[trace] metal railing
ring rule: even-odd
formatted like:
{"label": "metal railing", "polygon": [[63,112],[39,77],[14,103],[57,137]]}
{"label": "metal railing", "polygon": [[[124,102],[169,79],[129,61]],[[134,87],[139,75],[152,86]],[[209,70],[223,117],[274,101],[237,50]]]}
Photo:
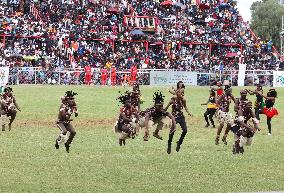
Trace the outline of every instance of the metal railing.
{"label": "metal railing", "polygon": [[[9,77],[9,84],[12,85],[30,84],[33,85],[40,84],[63,85],[80,85],[84,84],[84,80],[85,74],[83,68],[73,69],[68,69],[60,70],[56,69],[52,70],[46,70],[41,68],[25,67],[19,67],[15,68],[10,68]],[[227,70],[222,72],[216,71],[211,71],[197,72],[197,81],[199,86],[207,86],[215,84],[217,80],[218,81],[229,80],[233,86],[237,86],[238,82],[238,70]],[[273,71],[263,70],[247,70],[245,74],[245,86],[251,86],[255,85],[259,83],[265,86],[273,86]],[[183,70],[171,69],[139,69],[137,77],[139,84],[144,85],[150,85],[150,71],[181,71]],[[116,85],[120,85],[124,84],[124,75],[131,75],[129,70],[124,71],[117,71],[116,76]],[[94,85],[101,85],[101,76],[100,69],[96,68],[98,69],[93,69],[92,81]],[[111,79],[109,70],[108,77],[108,84],[110,84]]]}

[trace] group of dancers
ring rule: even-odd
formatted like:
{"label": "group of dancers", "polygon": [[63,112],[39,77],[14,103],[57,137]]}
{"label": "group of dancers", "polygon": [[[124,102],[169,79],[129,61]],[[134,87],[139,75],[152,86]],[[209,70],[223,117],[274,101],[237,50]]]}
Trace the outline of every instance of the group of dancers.
{"label": "group of dancers", "polygon": [[[271,135],[271,121],[274,116],[278,115],[278,111],[274,106],[277,95],[276,89],[271,89],[267,92],[266,97],[263,93],[262,87],[261,85],[257,85],[254,91],[247,89],[241,90],[239,98],[235,98],[232,92],[232,88],[228,82],[224,82],[223,87],[219,81],[217,84],[217,88],[210,88],[210,95],[207,103],[201,104],[202,105],[207,105],[207,109],[204,116],[206,123],[206,127],[211,126],[208,120],[208,116],[213,127],[215,128],[213,117],[215,115],[217,116],[219,121],[219,125],[217,129],[217,134],[215,140],[215,144],[218,145],[220,140],[220,135],[224,126],[226,125],[226,129],[222,138],[222,142],[227,146],[227,137],[229,132],[231,131],[234,133],[234,137],[235,141],[233,145],[233,153],[236,154],[245,152],[244,151],[243,145],[251,145],[253,137],[256,131],[260,131],[259,124],[260,118],[260,114],[265,114],[267,118],[268,135]],[[253,103],[246,98],[248,94],[252,95],[256,95],[256,100],[253,108]],[[230,105],[233,101],[234,107],[235,117],[230,111]]]}
{"label": "group of dancers", "polygon": [[[220,142],[220,136],[224,126],[226,126],[222,141],[227,146],[227,137],[230,130],[234,135],[233,154],[244,153],[244,145],[251,145],[254,135],[259,129],[260,114],[265,114],[268,128],[268,135],[272,134],[271,120],[278,112],[274,105],[277,97],[277,93],[275,89],[271,89],[264,95],[261,85],[257,85],[255,90],[251,90],[247,89],[241,90],[239,99],[233,95],[231,86],[227,81],[222,84],[218,83],[216,88],[212,87],[210,89],[208,101],[202,104],[207,106],[204,116],[206,123],[205,127],[209,127],[211,122],[212,127],[215,128],[214,115],[218,118],[219,123],[215,140],[217,146]],[[119,115],[114,127],[115,132],[119,134],[118,142],[120,146],[125,145],[128,138],[134,139],[143,128],[145,130],[143,140],[147,142],[150,138],[150,128],[155,125],[153,136],[159,140],[163,140],[162,136],[158,133],[165,127],[169,127],[169,131],[167,149],[167,153],[171,155],[172,147],[172,142],[176,129],[176,124],[179,124],[182,130],[181,135],[176,145],[176,151],[179,152],[182,144],[187,133],[187,127],[185,115],[192,116],[188,109],[185,97],[185,86],[183,82],[179,81],[176,88],[172,87],[169,91],[172,95],[167,105],[164,106],[165,96],[159,91],[155,92],[153,96],[154,105],[142,111],[140,105],[142,103],[140,89],[138,84],[134,84],[132,91],[128,91],[121,93],[117,99],[122,105],[119,111]],[[72,91],[68,91],[62,96],[56,125],[60,129],[60,133],[55,142],[55,148],[58,149],[60,144],[64,144],[66,151],[69,152],[70,146],[76,134],[75,130],[71,123],[74,120],[70,117],[73,115],[78,116],[77,104],[75,100],[76,93]],[[2,128],[4,132],[7,124],[10,131],[15,118],[18,111],[22,111],[16,101],[12,88],[6,87],[1,94],[0,103],[1,103],[0,118]],[[246,98],[248,94],[257,96],[253,107],[252,102]],[[230,113],[230,104],[233,104],[234,113]],[[171,106],[171,112],[167,111]]]}
{"label": "group of dancers", "polygon": [[[169,102],[165,108],[164,105],[164,100],[165,96],[159,91],[155,92],[153,96],[153,106],[142,111],[138,105],[140,102],[140,92],[139,85],[135,84],[133,87],[133,91],[127,91],[119,96],[118,99],[122,104],[122,106],[120,109],[118,120],[114,127],[116,132],[119,133],[119,145],[125,145],[125,140],[129,138],[134,138],[143,127],[145,130],[144,138],[143,136],[144,141],[148,141],[150,137],[149,129],[152,125],[156,125],[152,136],[160,140],[163,140],[159,133],[163,128],[166,123],[169,128],[169,134],[167,152],[169,155],[171,152],[172,142],[176,129],[176,124],[179,124],[182,130],[182,134],[177,142],[176,149],[177,153],[179,151],[185,137],[187,133],[187,127],[183,110],[184,109],[189,116],[192,116],[187,107],[186,102],[184,95],[184,91],[185,87],[182,81],[177,83],[177,88],[173,88],[170,92],[174,95]],[[172,108],[171,113],[167,111],[170,106]]]}
{"label": "group of dancers", "polygon": [[[265,97],[262,88],[259,84],[254,91],[247,89],[241,90],[239,99],[232,94],[232,88],[228,81],[224,81],[223,86],[219,81],[217,88],[211,87],[208,101],[202,105],[208,105],[204,116],[206,123],[205,127],[209,127],[211,122],[212,128],[216,127],[213,117],[217,116],[219,123],[215,140],[217,146],[220,142],[220,136],[224,126],[226,126],[222,141],[227,146],[227,137],[230,131],[234,134],[234,141],[232,150],[233,154],[244,153],[244,145],[251,145],[254,134],[261,129],[259,128],[260,114],[265,114],[267,118],[268,131],[268,135],[271,135],[271,121],[274,116],[278,114],[277,110],[274,106],[277,95],[276,89],[270,89]],[[169,121],[168,126],[170,129],[168,139],[167,153],[170,154],[171,150],[173,137],[176,130],[176,124],[180,125],[182,132],[175,149],[178,153],[187,133],[187,127],[183,110],[190,116],[192,116],[187,107],[186,100],[184,95],[185,87],[182,81],[179,81],[176,88],[169,89],[169,92],[173,95],[165,108],[164,105],[164,95],[159,91],[154,93],[153,98],[154,105],[144,110],[140,110],[140,95],[139,85],[134,85],[132,91],[127,91],[118,97],[119,102],[122,103],[122,107],[120,108],[118,120],[115,124],[115,130],[119,135],[119,145],[125,145],[126,139],[136,137],[141,129],[145,129],[144,141],[148,141],[150,136],[149,129],[152,125],[156,126],[152,135],[158,139],[163,140],[159,133],[167,122],[165,120]],[[252,102],[246,98],[248,94],[252,95],[256,95],[256,100],[254,106]],[[230,113],[230,105],[233,104],[234,113]],[[166,111],[172,106],[171,112]]]}

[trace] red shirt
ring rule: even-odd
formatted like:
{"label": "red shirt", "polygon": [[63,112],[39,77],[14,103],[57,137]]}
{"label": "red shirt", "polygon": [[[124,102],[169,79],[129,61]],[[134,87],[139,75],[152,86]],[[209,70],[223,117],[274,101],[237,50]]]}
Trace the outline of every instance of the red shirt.
{"label": "red shirt", "polygon": [[136,76],[137,74],[137,67],[136,66],[132,66],[131,68],[131,72],[132,76]]}
{"label": "red shirt", "polygon": [[84,69],[86,75],[91,75],[91,67],[89,66],[85,66]]}
{"label": "red shirt", "polygon": [[218,88],[217,91],[217,95],[220,96],[224,93],[222,88]]}
{"label": "red shirt", "polygon": [[101,73],[103,77],[104,75],[106,78],[107,74],[107,69],[101,69]]}
{"label": "red shirt", "polygon": [[111,76],[116,76],[116,68],[111,68]]}

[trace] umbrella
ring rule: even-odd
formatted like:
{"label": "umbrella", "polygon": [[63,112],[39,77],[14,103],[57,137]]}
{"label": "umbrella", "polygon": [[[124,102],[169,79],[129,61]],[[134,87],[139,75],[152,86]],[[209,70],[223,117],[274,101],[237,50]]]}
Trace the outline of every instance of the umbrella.
{"label": "umbrella", "polygon": [[119,11],[119,9],[115,7],[111,7],[113,8],[110,8],[106,11],[109,13],[118,13]]}
{"label": "umbrella", "polygon": [[229,52],[231,53],[227,53],[226,56],[226,57],[230,58],[228,57],[234,57],[239,55],[237,53]]}
{"label": "umbrella", "polygon": [[171,1],[165,1],[161,3],[162,6],[166,6],[173,5],[173,2]]}
{"label": "umbrella", "polygon": [[210,31],[213,32],[220,32],[222,30],[219,28],[214,28]]}
{"label": "umbrella", "polygon": [[185,5],[179,2],[175,2],[177,3],[174,3],[174,5],[181,8],[181,9],[185,9],[187,7]]}
{"label": "umbrella", "polygon": [[132,35],[143,35],[144,34],[140,29],[136,29],[132,31],[129,33]]}
{"label": "umbrella", "polygon": [[204,4],[200,4],[199,7],[201,9],[210,9],[210,6],[208,4],[202,3]]}

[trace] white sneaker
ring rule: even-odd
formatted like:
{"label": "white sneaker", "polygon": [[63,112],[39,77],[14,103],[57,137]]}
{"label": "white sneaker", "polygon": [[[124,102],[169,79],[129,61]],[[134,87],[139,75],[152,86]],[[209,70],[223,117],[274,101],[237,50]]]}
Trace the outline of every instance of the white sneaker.
{"label": "white sneaker", "polygon": [[268,133],[268,136],[271,136],[271,133]]}

